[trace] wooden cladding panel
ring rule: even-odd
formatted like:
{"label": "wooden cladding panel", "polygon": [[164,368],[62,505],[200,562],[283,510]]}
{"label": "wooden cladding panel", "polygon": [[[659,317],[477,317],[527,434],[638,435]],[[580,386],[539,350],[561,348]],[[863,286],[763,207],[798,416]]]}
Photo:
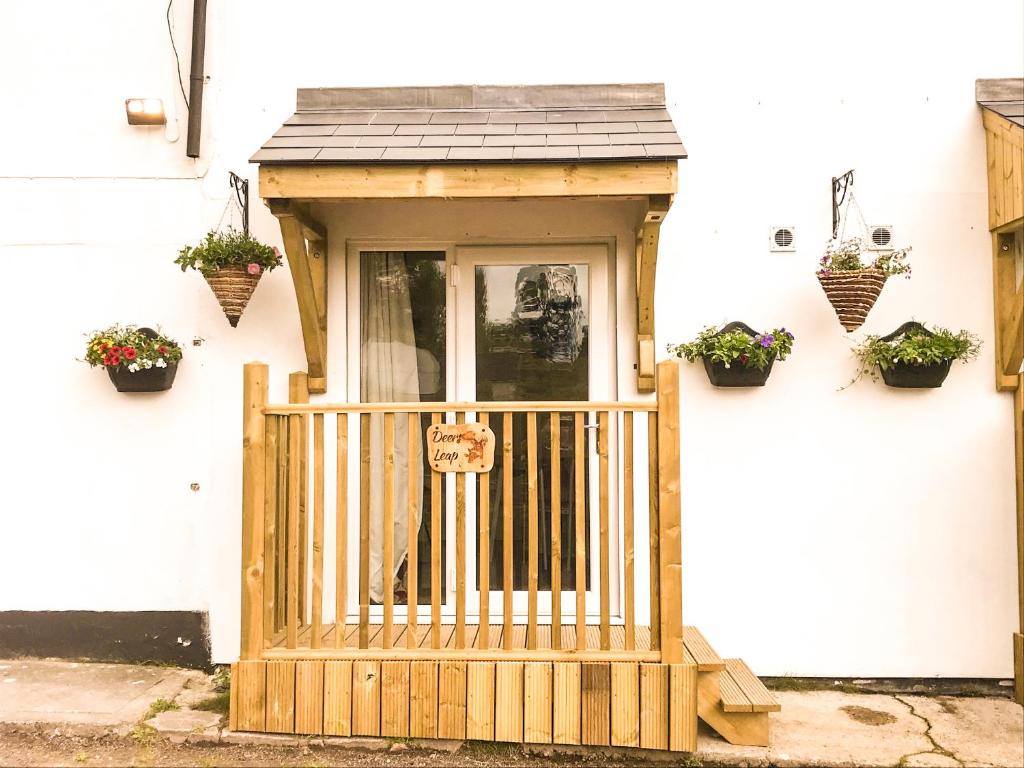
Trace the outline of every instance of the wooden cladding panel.
{"label": "wooden cladding panel", "polygon": [[[696,747],[697,693],[697,666],[691,664],[538,662],[338,661],[301,660],[284,662],[246,661],[233,664],[231,724],[239,730],[331,735],[461,739],[538,743],[609,745],[692,752]],[[765,712],[747,712],[745,716],[765,715]]]}
{"label": "wooden cladding panel", "polygon": [[494,741],[495,691],[495,664],[491,662],[469,662],[467,666],[466,723],[466,739]]}
{"label": "wooden cladding panel", "polygon": [[582,743],[588,745],[608,746],[610,743],[611,665],[607,663],[582,663],[581,695]]}
{"label": "wooden cladding panel", "polygon": [[523,705],[523,689],[524,665],[520,662],[496,662],[495,667],[495,741],[522,742],[524,718]]}
{"label": "wooden cladding panel", "polygon": [[381,663],[376,661],[355,661],[352,670],[352,736],[380,736],[381,697]]}
{"label": "wooden cladding panel", "polygon": [[295,729],[295,700],[296,662],[288,661],[267,662],[266,681],[266,729],[271,732],[286,733],[293,733]]}
{"label": "wooden cladding panel", "polygon": [[1024,129],[990,110],[983,108],[982,113],[986,137],[989,201],[989,230],[996,229],[1024,216]]}
{"label": "wooden cladding panel", "polygon": [[438,669],[439,689],[438,738],[447,739],[466,739],[466,700],[467,664],[463,662],[441,662]]}
{"label": "wooden cladding panel", "polygon": [[352,672],[353,663],[349,661],[329,661],[324,664],[324,694],[323,731],[324,735],[351,736]]}

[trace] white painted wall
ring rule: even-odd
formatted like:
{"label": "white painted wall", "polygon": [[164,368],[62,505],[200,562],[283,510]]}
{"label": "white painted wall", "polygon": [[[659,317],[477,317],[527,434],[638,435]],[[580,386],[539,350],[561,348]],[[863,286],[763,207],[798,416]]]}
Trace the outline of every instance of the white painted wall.
{"label": "white painted wall", "polygon": [[[171,264],[177,249],[217,223],[227,197],[226,170],[255,173],[245,159],[291,113],[296,86],[665,81],[674,119],[692,157],[681,164],[680,194],[662,232],[658,290],[658,344],[689,338],[704,324],[739,318],[757,327],[784,324],[797,334],[796,351],[760,392],[715,392],[698,366],[683,367],[684,610],[723,654],[742,655],[759,674],[1005,676],[1011,673],[1010,634],[1016,626],[1010,401],[993,390],[990,251],[986,223],[984,136],[972,92],[975,77],[1021,76],[1024,12],[1015,0],[966,3],[656,3],[632,14],[620,3],[410,4],[383,12],[371,4],[214,0],[210,12],[203,159],[184,158],[185,121],[160,1],[3,3],[0,33],[0,258],[0,319],[6,331],[0,391],[4,412],[0,609],[209,609],[217,662],[237,655],[241,363],[258,357],[272,366],[271,397],[285,398],[285,373],[305,364],[287,270],[265,277],[238,329],[230,329],[202,279]],[[895,226],[898,241],[913,244],[914,280],[889,284],[864,330],[886,333],[908,317],[976,331],[987,342],[979,362],[955,369],[942,390],[903,394],[867,382],[837,393],[853,372],[846,339],[812,274],[829,231],[829,178],[856,168],[855,192],[870,220]],[[79,363],[84,333],[115,321],[158,324],[190,347],[171,393],[132,398],[115,394],[102,373]],[[181,137],[170,143],[162,129],[125,126],[123,99],[160,95],[177,110]],[[765,244],[772,223],[797,226],[798,252],[770,255]],[[187,84],[191,2],[174,0],[176,37]],[[272,218],[258,206],[252,221],[257,234],[279,243]]]}

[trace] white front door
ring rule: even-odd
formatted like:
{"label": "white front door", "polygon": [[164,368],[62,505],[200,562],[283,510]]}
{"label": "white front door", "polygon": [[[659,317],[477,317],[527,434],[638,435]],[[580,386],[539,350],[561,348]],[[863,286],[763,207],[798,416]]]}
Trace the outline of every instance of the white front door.
{"label": "white front door", "polygon": [[[614,313],[609,311],[608,248],[603,245],[501,246],[460,247],[455,250],[453,276],[455,299],[455,395],[459,401],[604,401],[612,399]],[[554,481],[551,474],[549,414],[538,414],[537,444],[538,548],[538,614],[551,615],[551,483],[560,482],[562,615],[575,611],[575,489],[571,414],[563,414],[560,421],[561,476]],[[513,606],[517,615],[526,616],[528,578],[526,414],[512,415],[513,470],[512,541]],[[504,571],[503,467],[499,450],[490,479],[489,528],[491,621],[500,620]],[[468,612],[475,615],[479,602],[478,584],[477,478],[470,474],[467,484],[467,569]],[[587,612],[596,614],[597,559],[590,555],[598,551],[597,500],[597,472],[587,472]],[[587,428],[587,467],[596,466],[596,430]],[[490,419],[499,447],[504,443],[504,427],[501,418]],[[449,562],[454,563],[454,535],[449,535]],[[596,414],[587,414],[587,425],[596,425]]]}

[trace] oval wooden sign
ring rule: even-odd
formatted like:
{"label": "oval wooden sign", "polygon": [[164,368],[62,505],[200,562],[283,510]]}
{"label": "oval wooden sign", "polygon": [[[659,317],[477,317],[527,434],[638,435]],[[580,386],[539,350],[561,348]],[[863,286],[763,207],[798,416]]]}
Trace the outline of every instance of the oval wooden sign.
{"label": "oval wooden sign", "polygon": [[440,472],[475,473],[487,473],[493,468],[495,444],[495,437],[490,427],[474,422],[463,424],[432,424],[427,428],[426,437],[429,464],[433,470]]}

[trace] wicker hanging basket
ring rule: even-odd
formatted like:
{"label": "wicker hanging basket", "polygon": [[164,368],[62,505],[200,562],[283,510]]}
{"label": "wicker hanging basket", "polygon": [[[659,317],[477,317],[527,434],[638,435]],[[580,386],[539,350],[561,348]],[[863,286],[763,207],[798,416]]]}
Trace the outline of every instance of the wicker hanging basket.
{"label": "wicker hanging basket", "polygon": [[826,275],[818,274],[818,279],[840,322],[847,332],[851,332],[863,325],[869,312],[877,300],[887,279],[887,275],[883,271],[873,267],[849,271],[835,271]]}
{"label": "wicker hanging basket", "polygon": [[262,270],[256,275],[249,274],[245,265],[233,265],[222,267],[210,274],[203,274],[219,302],[231,326],[236,327],[243,312],[255,289],[262,275]]}

